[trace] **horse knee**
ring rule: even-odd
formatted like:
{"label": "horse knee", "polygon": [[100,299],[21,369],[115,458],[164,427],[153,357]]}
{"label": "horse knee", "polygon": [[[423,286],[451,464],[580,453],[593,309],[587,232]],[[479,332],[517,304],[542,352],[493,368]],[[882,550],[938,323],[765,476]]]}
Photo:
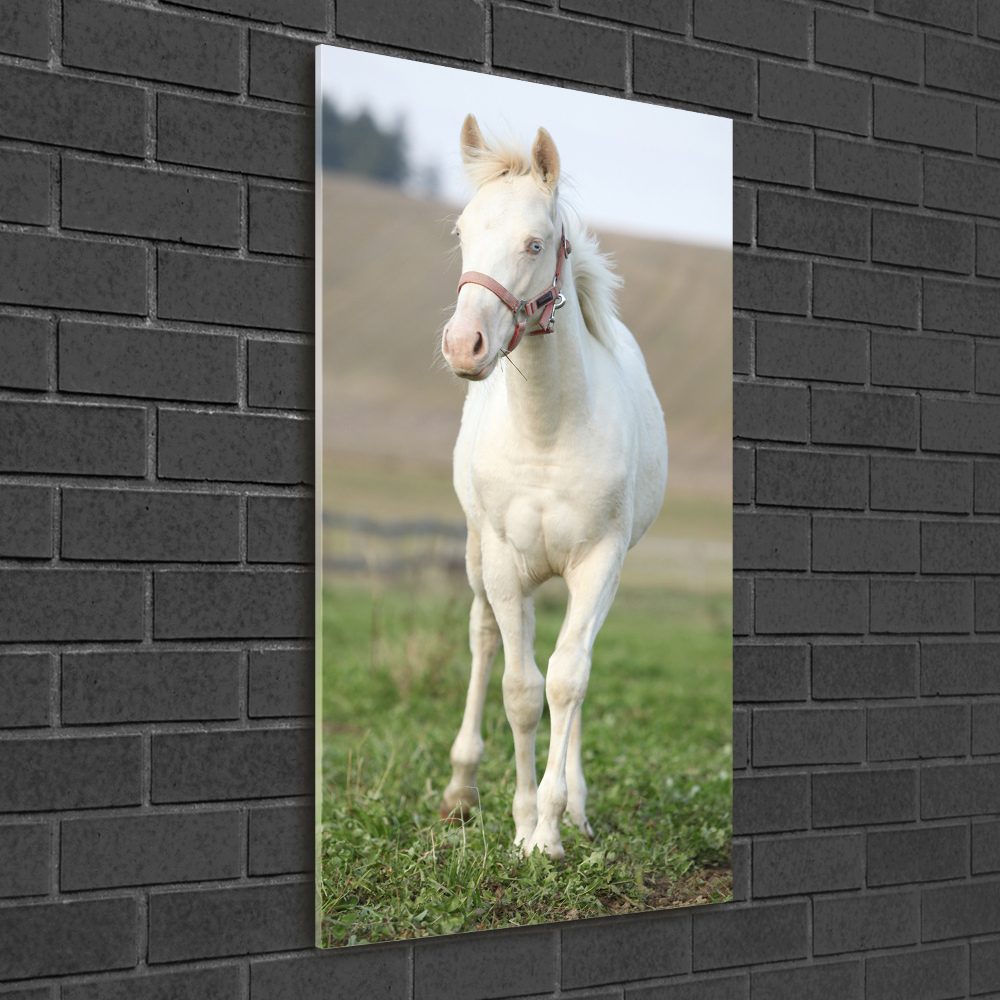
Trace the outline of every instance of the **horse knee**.
{"label": "horse knee", "polygon": [[550,658],[545,683],[546,696],[551,708],[568,708],[582,703],[588,687],[590,667],[590,656],[585,648],[564,648],[556,650]]}
{"label": "horse knee", "polygon": [[544,680],[536,668],[530,673],[515,674],[510,670],[505,671],[502,684],[505,710],[512,725],[522,728],[531,728],[536,726],[541,716],[544,700]]}

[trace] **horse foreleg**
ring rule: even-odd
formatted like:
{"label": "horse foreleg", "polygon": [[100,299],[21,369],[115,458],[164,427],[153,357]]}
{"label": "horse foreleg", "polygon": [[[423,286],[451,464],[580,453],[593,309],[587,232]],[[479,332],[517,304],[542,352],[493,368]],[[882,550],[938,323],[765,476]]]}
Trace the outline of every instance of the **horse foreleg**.
{"label": "horse foreleg", "polygon": [[590,839],[594,839],[595,834],[586,816],[587,787],[582,768],[582,748],[581,743],[582,731],[582,705],[574,715],[570,733],[566,764],[566,779],[568,795],[567,807],[572,823]]}
{"label": "horse foreleg", "polygon": [[478,804],[478,791],[476,785],[476,774],[483,755],[484,745],[481,733],[483,709],[493,660],[500,643],[500,632],[493,613],[484,592],[477,592],[473,602],[470,618],[470,645],[472,656],[471,675],[462,723],[451,749],[450,758],[453,770],[452,777],[444,792],[440,811],[442,818],[468,818],[472,807]]}
{"label": "horse foreleg", "polygon": [[[567,762],[573,730],[577,730],[576,767],[579,783],[574,790],[578,794],[585,789],[579,769],[579,716],[589,680],[593,643],[610,607],[617,589],[625,548],[615,540],[608,538],[590,552],[565,575],[571,598],[561,637],[549,662],[545,685],[551,720],[550,748],[545,772],[538,789],[538,822],[526,851],[539,847],[555,860],[565,856],[560,833],[560,822],[569,802]],[[590,833],[581,798],[573,804],[579,807],[579,816],[570,816],[586,832]]]}

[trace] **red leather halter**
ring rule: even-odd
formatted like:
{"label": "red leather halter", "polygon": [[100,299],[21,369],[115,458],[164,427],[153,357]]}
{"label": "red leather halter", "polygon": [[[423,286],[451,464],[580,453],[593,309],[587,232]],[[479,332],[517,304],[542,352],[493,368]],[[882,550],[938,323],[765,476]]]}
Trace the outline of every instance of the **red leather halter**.
{"label": "red leather halter", "polygon": [[[561,293],[561,277],[564,260],[571,254],[571,247],[565,236],[563,226],[557,257],[555,275],[551,286],[531,300],[518,299],[498,282],[482,272],[468,271],[461,275],[458,285],[458,292],[467,283],[479,284],[497,295],[514,314],[515,330],[505,353],[510,354],[519,343],[532,316],[539,311],[538,328],[530,331],[531,336],[553,332],[555,327],[554,310],[562,306],[566,300]],[[524,320],[518,319],[523,310]]]}

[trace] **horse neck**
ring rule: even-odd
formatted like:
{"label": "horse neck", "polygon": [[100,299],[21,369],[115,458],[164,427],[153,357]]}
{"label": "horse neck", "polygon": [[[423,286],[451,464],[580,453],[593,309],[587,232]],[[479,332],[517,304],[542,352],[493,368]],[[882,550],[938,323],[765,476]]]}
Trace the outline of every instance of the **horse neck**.
{"label": "horse neck", "polygon": [[556,314],[555,330],[548,334],[523,337],[520,348],[505,366],[505,373],[508,402],[516,426],[540,443],[550,440],[565,423],[580,417],[590,411],[590,384],[587,355],[583,338],[589,337],[573,284],[571,269],[568,261],[563,276],[563,292],[567,302]]}

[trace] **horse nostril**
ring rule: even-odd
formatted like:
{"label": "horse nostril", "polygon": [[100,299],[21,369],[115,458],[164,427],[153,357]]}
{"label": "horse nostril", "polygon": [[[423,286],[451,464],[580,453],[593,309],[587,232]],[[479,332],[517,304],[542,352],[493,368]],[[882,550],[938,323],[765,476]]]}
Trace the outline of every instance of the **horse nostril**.
{"label": "horse nostril", "polygon": [[477,357],[483,353],[485,349],[485,343],[482,334],[477,332],[477,338],[474,346],[473,353],[474,357]]}

